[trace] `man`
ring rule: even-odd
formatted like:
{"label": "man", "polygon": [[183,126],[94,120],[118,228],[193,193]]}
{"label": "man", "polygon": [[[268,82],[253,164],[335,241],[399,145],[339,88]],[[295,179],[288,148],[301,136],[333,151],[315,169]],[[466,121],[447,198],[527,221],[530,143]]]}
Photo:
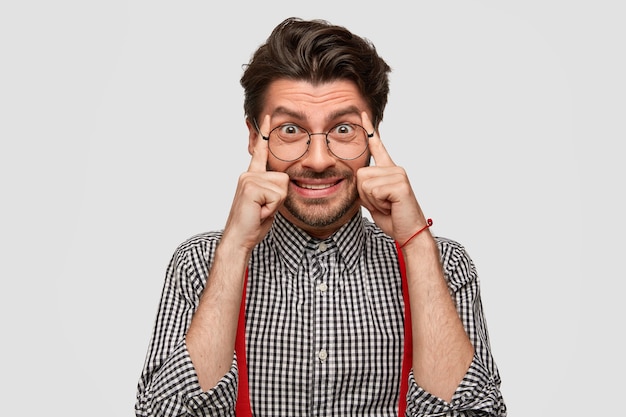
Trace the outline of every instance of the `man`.
{"label": "man", "polygon": [[[389,68],[370,43],[342,28],[325,22],[287,19],[276,27],[265,44],[257,49],[242,77],[251,159],[247,172],[241,174],[225,229],[195,236],[178,247],[169,266],[150,346],[138,387],[136,410],[137,416],[294,416],[507,415],[499,388],[500,378],[492,357],[481,305],[478,279],[472,261],[457,242],[433,236],[404,170],[395,165],[377,133],[387,100]],[[362,216],[361,206],[370,212],[374,224]]]}

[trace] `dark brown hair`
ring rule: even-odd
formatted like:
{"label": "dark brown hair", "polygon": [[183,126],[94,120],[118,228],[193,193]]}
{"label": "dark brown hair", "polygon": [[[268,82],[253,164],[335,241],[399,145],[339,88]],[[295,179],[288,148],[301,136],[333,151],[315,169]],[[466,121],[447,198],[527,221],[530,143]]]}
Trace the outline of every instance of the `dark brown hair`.
{"label": "dark brown hair", "polygon": [[389,84],[388,73],[392,70],[379,55],[371,42],[354,34],[343,27],[334,25],[324,20],[313,20],[307,21],[297,18],[288,18],[275,27],[266,42],[257,49],[246,67],[240,81],[245,93],[244,110],[247,118],[258,118],[270,83],[278,79],[304,80],[315,84],[344,79],[354,81],[372,111],[373,121],[376,128],[382,119],[389,92]]}

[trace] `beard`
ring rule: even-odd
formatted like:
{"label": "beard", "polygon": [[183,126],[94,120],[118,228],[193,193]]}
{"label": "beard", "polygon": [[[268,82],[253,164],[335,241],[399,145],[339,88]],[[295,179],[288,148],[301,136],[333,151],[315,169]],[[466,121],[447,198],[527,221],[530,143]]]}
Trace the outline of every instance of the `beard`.
{"label": "beard", "polygon": [[344,194],[339,198],[332,199],[327,198],[309,199],[303,200],[299,198],[297,194],[290,191],[287,196],[284,202],[284,208],[296,219],[310,227],[315,228],[324,228],[333,225],[342,219],[348,212],[353,211],[358,202],[359,197],[356,185],[356,179],[353,171],[332,169],[321,173],[309,171],[285,171],[289,175],[301,178],[320,179],[331,177],[341,177],[346,185]]}

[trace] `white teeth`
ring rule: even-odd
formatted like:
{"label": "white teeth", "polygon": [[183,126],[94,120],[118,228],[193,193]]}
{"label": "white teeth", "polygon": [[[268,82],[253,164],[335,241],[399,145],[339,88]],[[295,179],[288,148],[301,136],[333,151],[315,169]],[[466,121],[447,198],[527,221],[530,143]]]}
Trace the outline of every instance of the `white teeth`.
{"label": "white teeth", "polygon": [[335,184],[306,184],[298,183],[298,187],[299,186],[302,188],[310,189],[314,190],[318,190],[328,188],[334,185]]}

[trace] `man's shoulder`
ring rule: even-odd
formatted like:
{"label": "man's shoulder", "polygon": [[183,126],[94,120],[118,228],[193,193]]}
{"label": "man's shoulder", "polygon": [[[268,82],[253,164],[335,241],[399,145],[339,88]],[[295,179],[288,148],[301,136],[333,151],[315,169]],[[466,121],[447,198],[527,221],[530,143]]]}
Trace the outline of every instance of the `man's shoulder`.
{"label": "man's shoulder", "polygon": [[433,237],[437,243],[439,247],[441,252],[448,251],[456,251],[465,252],[465,247],[461,243],[456,240],[446,237],[434,235]]}
{"label": "man's shoulder", "polygon": [[198,233],[189,237],[184,240],[176,247],[174,257],[184,258],[191,254],[204,254],[203,258],[212,257],[212,253],[213,253],[222,236],[223,232],[222,230],[216,230],[212,231],[209,231]]}
{"label": "man's shoulder", "polygon": [[179,247],[185,247],[216,243],[221,239],[224,230],[213,230],[199,233],[192,235],[180,243]]}

